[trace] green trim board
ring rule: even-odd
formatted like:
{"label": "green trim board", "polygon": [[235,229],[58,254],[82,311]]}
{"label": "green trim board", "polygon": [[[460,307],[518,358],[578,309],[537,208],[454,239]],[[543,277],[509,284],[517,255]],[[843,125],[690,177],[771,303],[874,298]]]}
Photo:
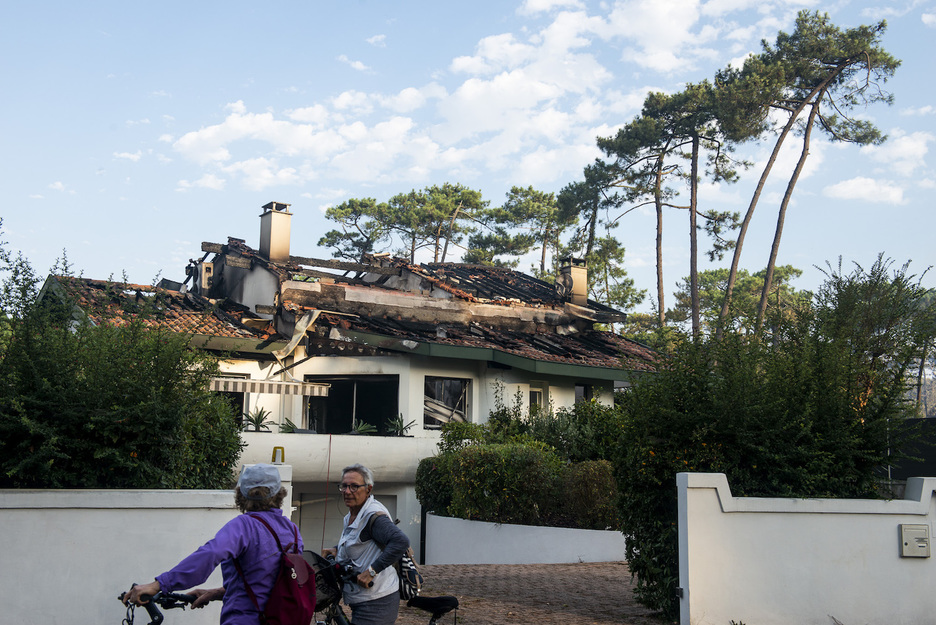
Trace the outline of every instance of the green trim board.
{"label": "green trim board", "polygon": [[388,350],[423,356],[493,362],[514,368],[539,374],[607,380],[630,380],[638,376],[640,372],[600,367],[543,361],[516,355],[490,348],[482,348],[466,346],[457,346],[403,339],[355,330],[339,330],[340,335],[357,343]]}

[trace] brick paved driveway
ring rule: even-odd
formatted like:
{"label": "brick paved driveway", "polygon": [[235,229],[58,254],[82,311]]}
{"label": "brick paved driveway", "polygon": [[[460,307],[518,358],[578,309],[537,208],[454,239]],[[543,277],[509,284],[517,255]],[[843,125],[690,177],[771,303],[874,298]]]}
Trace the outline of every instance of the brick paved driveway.
{"label": "brick paved driveway", "polygon": [[[499,625],[512,623],[538,625],[665,625],[664,621],[634,601],[630,574],[625,562],[604,563],[514,565],[429,565],[421,567],[425,581],[422,596],[453,595],[459,599],[458,625]],[[427,625],[428,614],[402,604],[397,625]],[[451,613],[439,621],[439,625],[453,625]]]}

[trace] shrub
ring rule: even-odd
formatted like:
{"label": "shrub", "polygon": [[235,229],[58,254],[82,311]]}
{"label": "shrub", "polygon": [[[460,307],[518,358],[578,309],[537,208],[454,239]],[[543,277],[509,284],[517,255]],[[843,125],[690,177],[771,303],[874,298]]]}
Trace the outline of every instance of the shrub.
{"label": "shrub", "polygon": [[13,306],[2,297],[7,332],[0,346],[0,488],[231,488],[233,471],[241,450],[239,426],[229,404],[209,390],[209,380],[218,370],[217,358],[191,347],[186,336],[148,327],[138,318],[122,326],[73,323],[71,303],[48,297],[39,307],[26,292]]}
{"label": "shrub", "polygon": [[552,517],[559,503],[558,481],[562,464],[557,454],[540,446],[518,444],[471,445],[453,454],[451,469],[453,480],[452,500],[449,509],[450,514],[461,518],[501,523],[540,525]]}
{"label": "shrub", "polygon": [[452,453],[423,458],[419,463],[417,468],[415,490],[418,501],[427,511],[440,516],[450,516],[448,511],[452,500],[453,492],[453,478],[451,470],[452,460]]}
{"label": "shrub", "polygon": [[679,611],[675,591],[678,581],[677,500],[675,475],[684,471],[725,473],[734,494],[741,496],[796,497],[876,497],[880,468],[893,460],[890,451],[904,447],[892,422],[909,416],[915,407],[905,402],[909,373],[918,361],[923,347],[933,341],[933,307],[926,304],[925,291],[906,274],[906,266],[890,275],[890,264],[880,259],[867,273],[859,268],[848,275],[833,271],[817,295],[812,308],[801,310],[774,329],[773,341],[769,346],[752,337],[733,335],[682,344],[652,378],[645,378],[621,397],[625,432],[615,466],[621,491],[620,510],[629,566],[636,579],[635,598],[671,618]]}
{"label": "shrub", "polygon": [[606,460],[580,462],[567,465],[562,472],[562,485],[559,498],[563,503],[556,515],[555,525],[594,530],[618,529],[617,506],[618,490],[613,474],[613,465]]}

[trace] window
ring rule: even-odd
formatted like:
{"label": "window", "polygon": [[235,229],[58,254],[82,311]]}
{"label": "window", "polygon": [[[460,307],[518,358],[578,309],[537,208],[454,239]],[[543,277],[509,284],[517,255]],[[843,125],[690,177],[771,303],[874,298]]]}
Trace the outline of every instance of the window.
{"label": "window", "polygon": [[387,422],[399,416],[399,376],[356,376],[332,377],[306,376],[305,382],[323,382],[331,385],[327,397],[308,397],[307,418],[308,428],[320,434],[341,434],[348,433],[364,424],[372,426],[378,434],[388,434]]}
{"label": "window", "polygon": [[546,408],[548,401],[548,385],[543,381],[539,381],[531,380],[529,392],[529,413],[533,416]]}
{"label": "window", "polygon": [[594,395],[594,387],[590,385],[578,383],[575,386],[575,403],[577,404],[584,401],[589,401],[593,399]]}
{"label": "window", "polygon": [[[243,427],[243,416],[247,409],[247,393],[240,391],[233,391],[219,390],[215,393],[224,398],[231,407],[232,413],[236,421],[241,428]],[[221,375],[218,380],[243,380],[250,379],[248,375]]]}
{"label": "window", "polygon": [[469,384],[469,379],[449,378],[426,376],[424,387],[424,429],[439,429],[444,424],[452,421],[461,422],[467,422],[467,399]]}

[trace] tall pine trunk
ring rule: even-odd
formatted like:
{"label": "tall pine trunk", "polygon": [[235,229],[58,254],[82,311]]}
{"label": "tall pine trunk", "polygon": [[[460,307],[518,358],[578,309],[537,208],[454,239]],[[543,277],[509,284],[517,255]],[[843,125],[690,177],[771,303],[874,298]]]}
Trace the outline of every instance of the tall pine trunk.
{"label": "tall pine trunk", "polygon": [[785,219],[785,214],[795,186],[801,173],[809,154],[810,138],[823,94],[821,92],[812,104],[805,130],[803,140],[803,148],[780,205],[777,224],[765,275],[760,301],[758,307],[755,325],[755,337],[761,333],[777,257]]}

